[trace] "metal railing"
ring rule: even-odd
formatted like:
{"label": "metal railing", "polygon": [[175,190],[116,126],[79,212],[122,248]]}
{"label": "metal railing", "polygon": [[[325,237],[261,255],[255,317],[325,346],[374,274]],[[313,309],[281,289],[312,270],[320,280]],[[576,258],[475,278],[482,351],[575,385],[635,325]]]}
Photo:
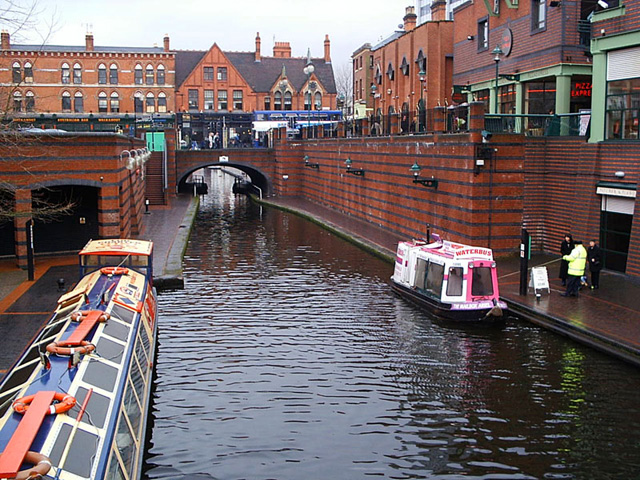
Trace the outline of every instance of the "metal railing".
{"label": "metal railing", "polygon": [[553,136],[586,136],[588,129],[588,123],[590,115],[583,113],[576,113],[572,114],[562,114],[554,115],[532,114],[525,115],[507,114],[485,114],[485,130],[494,133],[516,133],[523,134],[534,137]]}

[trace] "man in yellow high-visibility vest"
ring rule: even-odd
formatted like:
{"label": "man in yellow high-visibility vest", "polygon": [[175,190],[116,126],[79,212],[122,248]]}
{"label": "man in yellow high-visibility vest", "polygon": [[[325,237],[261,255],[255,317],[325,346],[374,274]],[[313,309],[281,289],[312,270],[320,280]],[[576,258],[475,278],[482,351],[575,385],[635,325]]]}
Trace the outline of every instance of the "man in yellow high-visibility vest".
{"label": "man in yellow high-visibility vest", "polygon": [[562,257],[565,260],[569,262],[568,267],[568,278],[566,290],[565,292],[560,294],[562,296],[578,296],[578,291],[580,284],[580,278],[584,275],[587,259],[587,252],[582,243],[582,241],[576,240],[574,242],[575,246],[571,253]]}

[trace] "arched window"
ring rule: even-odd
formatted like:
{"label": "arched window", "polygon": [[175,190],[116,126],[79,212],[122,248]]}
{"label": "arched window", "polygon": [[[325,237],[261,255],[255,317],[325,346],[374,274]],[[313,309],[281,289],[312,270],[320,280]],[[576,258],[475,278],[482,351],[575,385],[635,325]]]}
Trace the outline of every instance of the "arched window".
{"label": "arched window", "polygon": [[156,75],[156,81],[157,85],[165,85],[165,67],[161,64],[157,66]]}
{"label": "arched window", "polygon": [[316,110],[320,110],[322,107],[322,95],[320,92],[316,92],[314,98],[314,105]]}
{"label": "arched window", "polygon": [[22,112],[23,105],[22,104],[23,99],[22,97],[22,93],[16,90],[13,94],[13,108],[14,112]]}
{"label": "arched window", "polygon": [[15,83],[21,83],[22,79],[22,73],[21,64],[18,62],[14,62],[12,66],[12,82]]}
{"label": "arched window", "polygon": [[24,65],[24,79],[25,83],[33,83],[34,80],[33,75],[33,68],[31,63],[27,61]]}
{"label": "arched window", "polygon": [[268,96],[267,95],[264,99],[264,109],[267,110],[271,110],[271,98]]}
{"label": "arched window", "polygon": [[134,83],[137,85],[142,85],[143,83],[143,70],[141,65],[140,64],[136,64],[134,71]]}
{"label": "arched window", "polygon": [[62,93],[61,104],[61,108],[63,112],[70,112],[71,110],[71,97],[70,93],[66,91]]}
{"label": "arched window", "polygon": [[105,65],[101,63],[98,67],[98,84],[99,84],[103,85],[107,83],[107,70]]}
{"label": "arched window", "polygon": [[152,65],[147,65],[146,70],[145,81],[146,85],[153,85],[154,83],[154,70]]}
{"label": "arched window", "polygon": [[400,68],[404,76],[408,76],[409,74],[409,64],[405,56],[402,61]]}
{"label": "arched window", "polygon": [[146,96],[146,113],[155,113],[155,98],[153,94],[154,93],[148,93]]}
{"label": "arched window", "polygon": [[421,48],[416,59],[416,64],[419,71],[425,71],[426,73],[426,58]]}
{"label": "arched window", "polygon": [[70,84],[70,67],[68,63],[63,63],[61,67],[61,83],[64,84]]}
{"label": "arched window", "polygon": [[81,92],[76,92],[74,96],[74,112],[77,113],[83,113],[84,111],[84,100],[83,96]]}
{"label": "arched window", "polygon": [[382,74],[381,70],[380,65],[376,65],[375,76],[374,74],[375,81],[379,86],[382,82]]}
{"label": "arched window", "polygon": [[73,69],[73,83],[76,84],[82,84],[82,67],[79,63],[75,63]]}
{"label": "arched window", "polygon": [[137,113],[143,113],[144,109],[144,97],[142,93],[143,92],[136,92],[134,96],[134,112]]}
{"label": "arched window", "polygon": [[304,97],[304,109],[306,110],[310,110],[311,108],[311,93],[310,91],[306,91]]}
{"label": "arched window", "polygon": [[167,99],[165,94],[161,92],[161,93],[158,94],[157,109],[159,113],[166,113],[167,111]]}
{"label": "arched window", "polygon": [[110,96],[110,111],[113,113],[118,113],[120,110],[120,101],[119,96],[117,92],[113,92]]}
{"label": "arched window", "polygon": [[282,110],[282,93],[278,91],[274,93],[274,110]]}
{"label": "arched window", "polygon": [[35,95],[32,91],[28,91],[26,94],[25,108],[27,112],[31,112],[35,111]]}
{"label": "arched window", "polygon": [[292,110],[292,95],[290,91],[286,91],[284,97],[284,110]]}
{"label": "arched window", "polygon": [[392,62],[389,62],[386,74],[390,81],[394,80],[394,74],[395,74]]}
{"label": "arched window", "polygon": [[98,112],[100,113],[104,113],[108,112],[108,98],[106,92],[100,92],[98,96]]}
{"label": "arched window", "polygon": [[116,64],[111,64],[109,70],[109,83],[113,85],[117,85],[118,83],[118,68]]}

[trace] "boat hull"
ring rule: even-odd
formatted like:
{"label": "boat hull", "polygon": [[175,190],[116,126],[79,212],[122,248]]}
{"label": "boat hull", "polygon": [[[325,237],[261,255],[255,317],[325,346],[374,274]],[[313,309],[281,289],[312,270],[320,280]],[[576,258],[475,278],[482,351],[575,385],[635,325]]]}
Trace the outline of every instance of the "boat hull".
{"label": "boat hull", "polygon": [[495,323],[503,321],[506,309],[506,305],[501,301],[497,309],[493,306],[488,306],[479,308],[472,304],[463,304],[455,308],[450,304],[443,303],[434,298],[428,296],[421,293],[415,289],[409,288],[396,282],[392,278],[391,283],[392,289],[401,296],[409,300],[442,319],[459,322],[477,323],[481,322],[488,323]]}

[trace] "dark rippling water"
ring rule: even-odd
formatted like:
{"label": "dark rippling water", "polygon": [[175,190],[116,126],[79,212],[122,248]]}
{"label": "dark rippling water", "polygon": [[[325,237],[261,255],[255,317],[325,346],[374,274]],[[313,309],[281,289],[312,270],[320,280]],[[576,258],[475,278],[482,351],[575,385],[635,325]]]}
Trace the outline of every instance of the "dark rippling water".
{"label": "dark rippling water", "polygon": [[392,267],[302,219],[232,197],[229,183],[213,174],[211,193],[203,202],[185,259],[185,290],[160,294],[160,336],[151,443],[146,466],[148,478],[273,479],[367,479],[462,478],[627,479],[640,477],[640,373],[636,369],[529,324],[512,320],[503,328],[466,328],[438,322],[391,292],[388,283]]}

